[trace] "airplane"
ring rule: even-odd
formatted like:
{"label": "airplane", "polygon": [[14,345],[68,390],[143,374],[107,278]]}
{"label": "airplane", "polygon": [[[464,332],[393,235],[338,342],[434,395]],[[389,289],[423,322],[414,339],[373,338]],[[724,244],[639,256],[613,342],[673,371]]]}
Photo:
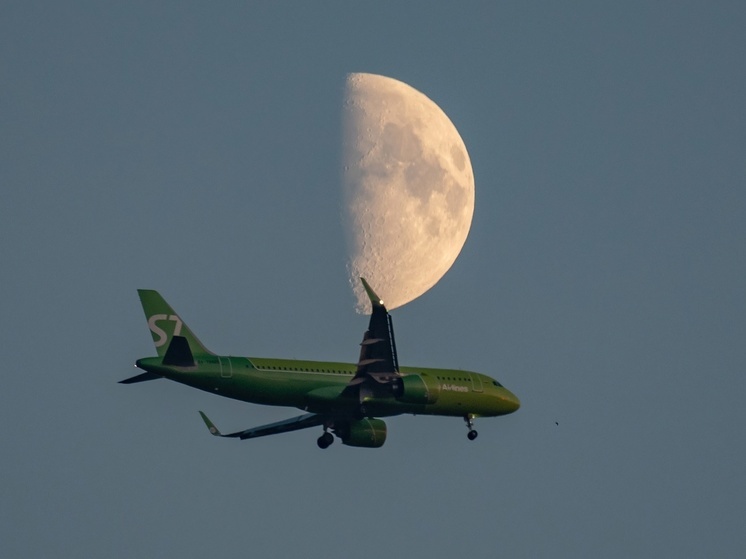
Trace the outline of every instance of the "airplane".
{"label": "airplane", "polygon": [[462,417],[467,422],[469,441],[477,438],[474,419],[510,414],[520,408],[520,401],[515,395],[491,377],[471,371],[399,366],[392,320],[383,302],[362,277],[361,279],[372,305],[369,327],[364,334],[357,363],[349,363],[227,356],[217,355],[207,349],[156,290],[137,290],[158,355],[137,360],[135,366],[145,372],[118,382],[130,384],[164,378],[221,396],[251,403],[299,408],[307,413],[286,420],[226,434],[222,433],[203,412],[199,412],[210,433],[219,437],[249,439],[320,426],[323,431],[317,442],[319,448],[326,449],[338,438],[346,446],[376,448],[384,444],[387,434],[386,423],[380,418],[406,414]]}

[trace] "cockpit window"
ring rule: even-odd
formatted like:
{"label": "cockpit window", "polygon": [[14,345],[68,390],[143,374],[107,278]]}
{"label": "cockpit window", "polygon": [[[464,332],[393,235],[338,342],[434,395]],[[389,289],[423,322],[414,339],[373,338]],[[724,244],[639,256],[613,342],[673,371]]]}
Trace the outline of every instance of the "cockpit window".
{"label": "cockpit window", "polygon": [[492,381],[494,385],[498,387],[502,387],[502,385],[498,382],[495,380]]}

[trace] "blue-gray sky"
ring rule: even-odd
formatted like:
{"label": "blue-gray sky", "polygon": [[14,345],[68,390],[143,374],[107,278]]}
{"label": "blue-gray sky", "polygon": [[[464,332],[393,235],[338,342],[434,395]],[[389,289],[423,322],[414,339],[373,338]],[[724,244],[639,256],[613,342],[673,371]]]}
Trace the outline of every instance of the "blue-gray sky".
{"label": "blue-gray sky", "polygon": [[[10,1],[0,9],[0,287],[0,333],[5,362],[0,400],[0,554],[4,557],[387,557],[578,557],[737,557],[746,551],[745,346],[746,206],[746,10],[740,2],[589,2],[357,3],[191,2],[106,4]],[[158,288],[209,347],[224,353],[354,361],[367,318],[354,314],[339,220],[340,101],[347,72],[376,72],[408,83],[434,100],[452,119],[468,147],[476,178],[476,210],[470,235],[452,270],[426,295],[393,313],[402,363],[472,369],[497,377],[520,397],[524,407],[511,417],[479,420],[480,438],[470,443],[461,419],[406,417],[390,419],[387,445],[376,451],[335,446],[322,453],[309,430],[242,443],[211,438],[196,412],[201,408],[228,430],[292,416],[296,411],[241,404],[164,381],[122,387],[136,358],[154,353],[135,289]]]}

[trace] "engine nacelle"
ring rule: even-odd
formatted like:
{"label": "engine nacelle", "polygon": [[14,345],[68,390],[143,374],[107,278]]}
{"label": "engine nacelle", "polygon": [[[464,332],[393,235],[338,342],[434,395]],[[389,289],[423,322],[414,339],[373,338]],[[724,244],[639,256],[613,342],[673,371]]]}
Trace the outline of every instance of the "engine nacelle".
{"label": "engine nacelle", "polygon": [[341,433],[339,429],[335,431],[340,437],[344,445],[356,447],[360,447],[377,448],[382,446],[386,440],[387,430],[385,422],[379,419],[365,418],[360,420],[350,422]]}
{"label": "engine nacelle", "polygon": [[397,379],[393,383],[393,392],[396,399],[406,403],[423,405],[435,403],[439,397],[440,391],[440,385],[429,377],[418,374],[410,374]]}

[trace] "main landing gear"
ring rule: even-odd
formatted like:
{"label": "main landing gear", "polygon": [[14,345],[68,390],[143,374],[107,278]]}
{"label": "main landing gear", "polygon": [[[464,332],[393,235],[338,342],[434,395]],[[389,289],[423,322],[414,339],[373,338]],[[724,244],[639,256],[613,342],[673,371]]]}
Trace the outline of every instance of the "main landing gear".
{"label": "main landing gear", "polygon": [[478,432],[474,428],[474,415],[468,413],[464,418],[464,419],[469,429],[467,436],[469,440],[473,440],[477,438]]}
{"label": "main landing gear", "polygon": [[320,449],[325,449],[329,447],[334,441],[334,436],[327,431],[323,431],[325,432],[317,439],[317,444]]}

